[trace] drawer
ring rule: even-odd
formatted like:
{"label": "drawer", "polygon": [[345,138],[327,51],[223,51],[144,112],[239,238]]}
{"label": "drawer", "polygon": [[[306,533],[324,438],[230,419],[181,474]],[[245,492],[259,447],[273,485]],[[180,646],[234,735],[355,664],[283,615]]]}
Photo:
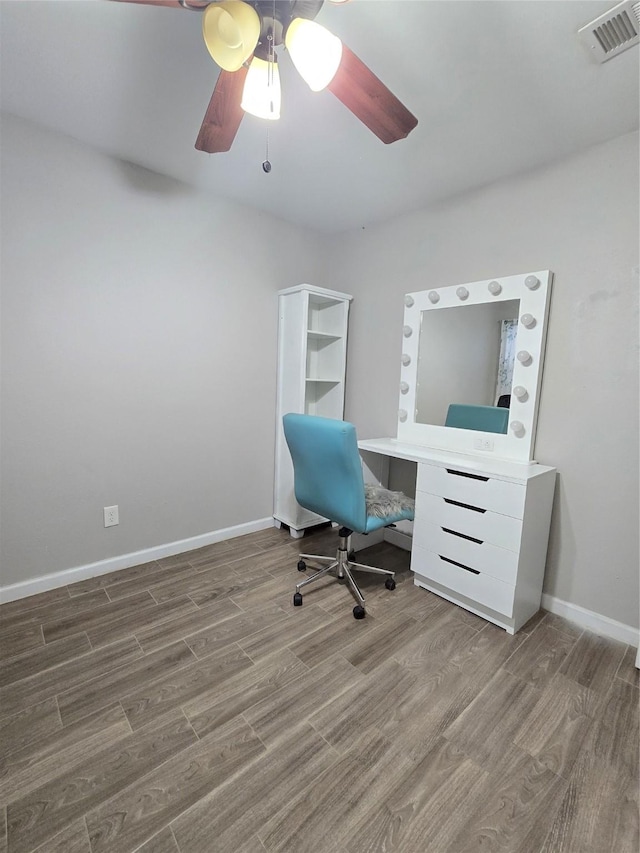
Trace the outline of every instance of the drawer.
{"label": "drawer", "polygon": [[411,569],[416,575],[418,580],[423,579],[426,584],[431,580],[450,590],[511,618],[513,612],[515,587],[482,572],[475,573],[459,567],[445,560],[438,554],[415,545],[412,551]]}
{"label": "drawer", "polygon": [[419,536],[422,523],[433,524],[502,548],[519,553],[522,529],[522,520],[487,510],[481,511],[460,504],[448,502],[447,499],[423,492],[416,492],[416,500],[414,530],[414,537]]}
{"label": "drawer", "polygon": [[469,474],[454,468],[446,468],[422,463],[418,467],[416,491],[426,492],[495,512],[522,519],[524,515],[526,484],[514,483],[476,474]]}
{"label": "drawer", "polygon": [[507,583],[515,585],[518,566],[518,553],[477,539],[462,538],[449,528],[444,528],[429,522],[421,522],[420,526],[414,529],[413,544],[438,554]]}

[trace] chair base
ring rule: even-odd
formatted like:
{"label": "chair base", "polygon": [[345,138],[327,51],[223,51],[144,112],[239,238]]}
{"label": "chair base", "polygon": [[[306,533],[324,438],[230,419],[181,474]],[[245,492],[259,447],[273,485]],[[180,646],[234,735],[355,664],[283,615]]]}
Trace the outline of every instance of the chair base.
{"label": "chair base", "polygon": [[293,604],[298,606],[302,604],[301,590],[308,585],[330,573],[334,573],[338,579],[345,580],[357,603],[354,609],[354,616],[361,619],[365,614],[365,599],[352,573],[353,570],[386,576],[386,587],[391,590],[395,588],[395,572],[359,563],[349,559],[351,531],[346,528],[341,528],[339,532],[340,538],[336,558],[318,555],[304,554],[299,554],[299,561],[309,559],[325,565],[313,574],[297,584]]}

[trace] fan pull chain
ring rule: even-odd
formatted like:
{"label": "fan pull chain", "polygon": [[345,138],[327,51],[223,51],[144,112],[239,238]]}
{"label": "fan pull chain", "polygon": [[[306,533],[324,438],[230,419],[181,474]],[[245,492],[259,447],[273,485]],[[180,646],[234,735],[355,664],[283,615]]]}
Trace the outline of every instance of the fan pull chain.
{"label": "fan pull chain", "polygon": [[[268,42],[268,87],[272,91],[274,76],[275,52],[275,48],[273,32],[270,30],[267,36]],[[265,159],[262,164],[262,168],[265,173],[270,173],[272,167],[269,158],[269,127],[267,122],[266,133],[266,142]],[[275,0],[273,0],[273,6],[272,19],[275,23],[276,17],[276,11]],[[273,112],[273,102],[271,108]]]}
{"label": "fan pull chain", "polygon": [[266,144],[265,159],[262,164],[262,168],[265,173],[269,173],[272,167],[269,158],[269,129],[267,124],[266,133]]}

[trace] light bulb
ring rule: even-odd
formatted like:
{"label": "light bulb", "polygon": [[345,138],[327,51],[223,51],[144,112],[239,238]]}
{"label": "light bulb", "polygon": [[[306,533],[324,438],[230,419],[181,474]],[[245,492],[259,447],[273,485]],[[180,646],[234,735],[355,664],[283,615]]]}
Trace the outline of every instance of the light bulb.
{"label": "light bulb", "polygon": [[403,353],[401,359],[403,366],[409,366],[411,362],[411,358],[409,354]]}
{"label": "light bulb", "polygon": [[408,338],[412,335],[413,331],[412,327],[408,326],[409,325],[404,325],[403,328],[403,334],[405,338]]}
{"label": "light bulb", "polygon": [[433,290],[429,292],[428,297],[429,301],[433,304],[436,304],[440,299],[438,292]]}
{"label": "light bulb", "polygon": [[531,354],[523,349],[517,353],[517,358],[520,363],[524,365],[530,364],[532,360]]}
{"label": "light bulb", "polygon": [[404,381],[400,383],[400,390],[402,394],[404,394],[408,393],[410,387],[408,383]]}
{"label": "light bulb", "polygon": [[514,420],[510,423],[510,427],[516,436],[521,437],[525,433],[524,425],[519,421]]}
{"label": "light bulb", "polygon": [[405,306],[411,308],[414,304],[414,300],[412,296],[408,294],[404,296],[404,302]]}
{"label": "light bulb", "polygon": [[489,283],[488,288],[489,292],[493,295],[498,295],[502,292],[502,287],[499,282],[494,280]]}
{"label": "light bulb", "polygon": [[456,289],[456,293],[459,299],[464,301],[468,298],[469,294],[469,292],[467,288],[463,286],[461,286]]}
{"label": "light bulb", "polygon": [[319,91],[325,88],[333,79],[340,65],[342,57],[342,44],[339,39],[323,27],[313,21],[302,18],[295,18],[288,26],[285,38],[285,45],[298,72],[313,91]]}
{"label": "light bulb", "polygon": [[254,56],[252,60],[245,80],[241,104],[243,110],[259,118],[275,120],[280,118],[281,92],[279,72],[276,60],[272,62]]}
{"label": "light bulb", "polygon": [[398,412],[398,417],[401,422],[405,422],[407,419],[407,411],[401,408]]}
{"label": "light bulb", "polygon": [[536,320],[534,316],[530,313],[526,313],[521,316],[521,323],[527,328],[533,328],[536,324]]}
{"label": "light bulb", "polygon": [[537,289],[539,287],[540,283],[539,279],[533,275],[528,275],[525,280],[525,285],[528,289],[533,290]]}
{"label": "light bulb", "polygon": [[513,395],[521,402],[525,402],[528,398],[528,393],[526,389],[522,386],[515,386],[513,389]]}

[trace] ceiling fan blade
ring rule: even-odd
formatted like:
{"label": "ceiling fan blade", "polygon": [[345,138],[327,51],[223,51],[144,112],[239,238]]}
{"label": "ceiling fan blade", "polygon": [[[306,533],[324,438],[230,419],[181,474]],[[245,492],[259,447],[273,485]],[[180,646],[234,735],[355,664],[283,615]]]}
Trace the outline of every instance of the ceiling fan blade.
{"label": "ceiling fan blade", "polygon": [[[186,8],[177,0],[116,0],[116,2],[125,2],[139,4],[161,6],[169,7]],[[211,0],[206,0],[206,2],[201,2],[201,0],[189,0],[189,5],[197,9],[204,9]]]}
{"label": "ceiling fan blade", "polygon": [[232,72],[221,70],[201,127],[196,141],[195,149],[209,153],[218,153],[228,151],[232,144],[244,115],[244,110],[240,107],[245,79],[248,71],[248,66],[242,66],[238,71]]}
{"label": "ceiling fan blade", "polygon": [[361,121],[386,144],[405,138],[417,124],[418,120],[351,50],[343,44],[342,58],[337,73],[327,88]]}

